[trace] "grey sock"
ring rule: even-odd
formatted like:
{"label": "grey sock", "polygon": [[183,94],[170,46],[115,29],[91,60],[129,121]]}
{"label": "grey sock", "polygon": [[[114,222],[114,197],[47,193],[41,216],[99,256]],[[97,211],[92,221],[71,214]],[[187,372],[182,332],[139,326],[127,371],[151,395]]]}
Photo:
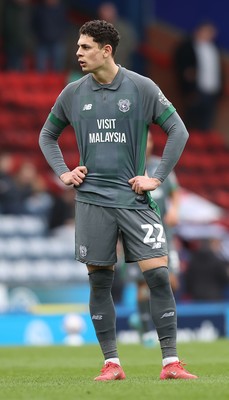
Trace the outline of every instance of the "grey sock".
{"label": "grey sock", "polygon": [[114,305],[111,293],[112,283],[113,285],[114,272],[110,270],[102,269],[89,273],[90,291],[90,300],[89,305],[91,317],[99,343],[105,359],[111,358],[118,357],[116,339],[116,317]]}
{"label": "grey sock", "polygon": [[176,306],[173,294],[170,285],[169,280],[169,276],[167,267],[161,267],[149,270],[148,270],[143,273],[146,281],[150,289],[150,305],[152,318],[156,328],[158,335],[162,352],[162,358],[177,356],[176,343],[177,325]]}

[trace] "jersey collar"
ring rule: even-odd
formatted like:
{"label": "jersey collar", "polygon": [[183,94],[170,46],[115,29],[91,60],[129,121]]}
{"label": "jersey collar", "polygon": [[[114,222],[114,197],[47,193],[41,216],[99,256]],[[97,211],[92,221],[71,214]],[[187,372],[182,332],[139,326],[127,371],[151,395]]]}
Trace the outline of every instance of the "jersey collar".
{"label": "jersey collar", "polygon": [[119,64],[119,69],[113,81],[109,84],[101,84],[96,81],[91,74],[91,87],[93,91],[104,89],[113,90],[117,90],[121,84],[123,77],[123,73],[122,68]]}

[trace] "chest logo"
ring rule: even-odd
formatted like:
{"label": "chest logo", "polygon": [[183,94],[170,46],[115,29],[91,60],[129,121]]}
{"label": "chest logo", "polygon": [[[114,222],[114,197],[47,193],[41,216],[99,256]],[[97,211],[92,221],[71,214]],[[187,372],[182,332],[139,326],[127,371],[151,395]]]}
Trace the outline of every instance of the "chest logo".
{"label": "chest logo", "polygon": [[129,100],[127,99],[120,99],[118,103],[119,110],[122,112],[124,112],[124,113],[129,111],[130,110],[130,106],[131,104]]}
{"label": "chest logo", "polygon": [[88,111],[92,109],[92,104],[88,103],[90,104],[85,104],[83,107],[83,111]]}

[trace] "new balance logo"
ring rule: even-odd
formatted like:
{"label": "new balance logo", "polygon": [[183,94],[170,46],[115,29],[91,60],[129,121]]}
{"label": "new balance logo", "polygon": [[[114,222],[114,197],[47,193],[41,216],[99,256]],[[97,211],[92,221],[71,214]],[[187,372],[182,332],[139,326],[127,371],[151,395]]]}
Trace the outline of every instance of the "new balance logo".
{"label": "new balance logo", "polygon": [[162,246],[161,242],[155,242],[154,244],[153,242],[152,249],[160,249]]}
{"label": "new balance logo", "polygon": [[169,317],[174,316],[175,313],[173,312],[169,312],[165,313],[162,315],[160,319]]}
{"label": "new balance logo", "polygon": [[92,320],[102,320],[103,316],[101,315],[93,315],[92,318]]}
{"label": "new balance logo", "polygon": [[85,104],[83,108],[83,111],[87,111],[92,109],[92,104]]}

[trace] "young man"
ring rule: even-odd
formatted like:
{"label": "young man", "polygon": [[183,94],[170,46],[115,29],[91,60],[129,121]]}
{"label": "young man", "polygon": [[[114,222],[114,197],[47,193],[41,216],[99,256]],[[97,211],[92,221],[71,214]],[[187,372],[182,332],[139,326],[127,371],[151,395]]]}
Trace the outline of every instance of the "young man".
{"label": "young man", "polygon": [[[100,374],[95,380],[100,381],[124,379],[126,375],[120,365],[116,344],[115,311],[111,293],[116,258],[116,245],[119,232],[121,231],[127,262],[138,262],[150,289],[152,316],[160,342],[163,360],[163,366],[160,379],[178,378],[185,379],[197,378],[184,370],[178,358],[176,347],[176,306],[170,286],[167,265],[167,249],[165,235],[156,204],[147,193],[156,189],[166,177],[177,162],[189,137],[186,129],[171,103],[167,100],[158,87],[149,79],[116,65],[114,57],[119,40],[119,34],[112,24],[99,20],[86,22],[81,28],[78,43],[77,57],[82,69],[87,75],[75,82],[69,84],[58,97],[52,110],[41,131],[39,142],[46,159],[55,172],[66,185],[74,185],[76,189],[76,258],[87,265],[91,290],[90,299],[90,312],[98,340],[106,362]],[[145,177],[145,153],[148,129],[152,121],[161,125],[168,137],[161,161],[153,177]],[[65,163],[58,143],[58,139],[63,129],[70,124],[74,127],[80,155],[80,165],[70,171]]]}

